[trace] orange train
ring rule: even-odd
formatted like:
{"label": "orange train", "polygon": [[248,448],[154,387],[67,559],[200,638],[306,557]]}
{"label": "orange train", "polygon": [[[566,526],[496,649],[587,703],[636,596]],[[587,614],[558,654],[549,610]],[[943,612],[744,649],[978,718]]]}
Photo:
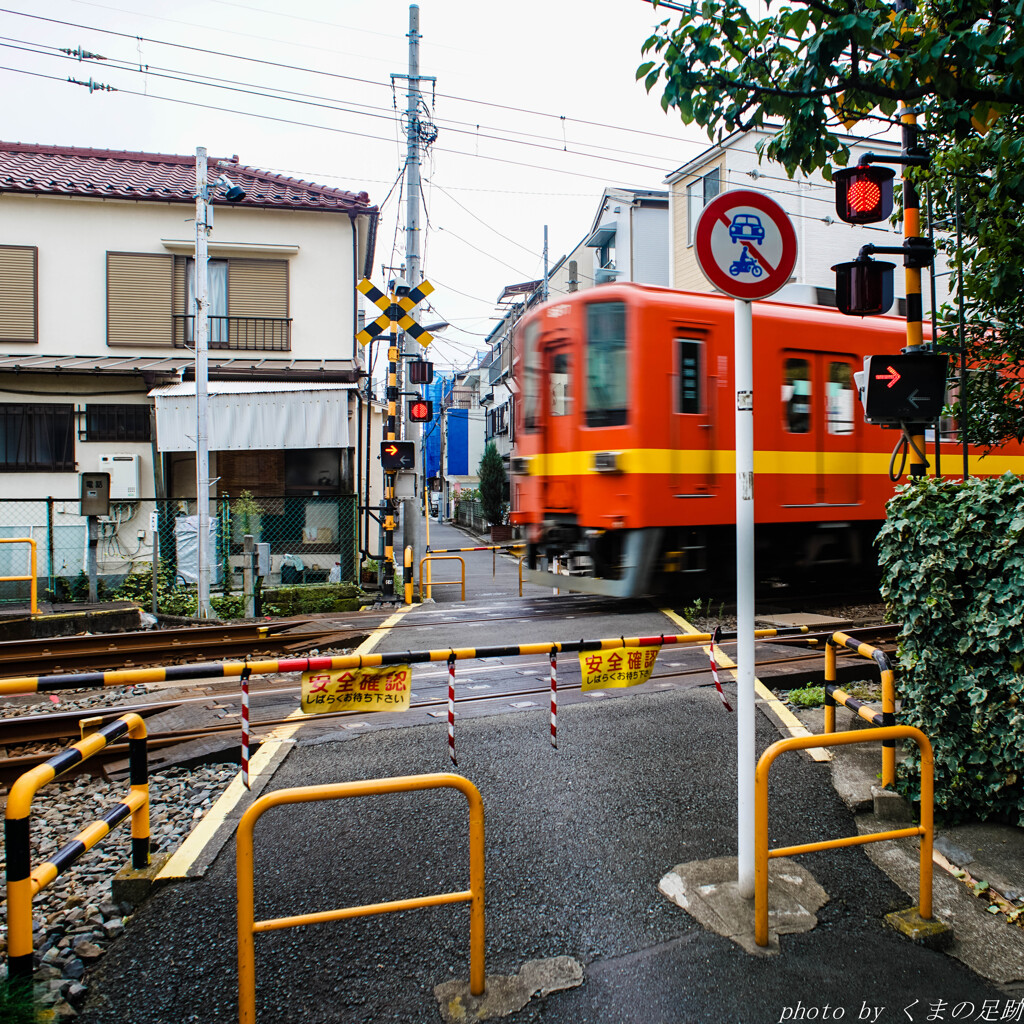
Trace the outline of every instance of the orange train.
{"label": "orange train", "polygon": [[[630,597],[686,584],[710,588],[734,576],[735,486],[733,344],[733,299],[632,284],[608,284],[547,302],[523,317],[515,334],[513,376],[518,388],[512,473],[512,522],[526,527],[528,579],[548,583],[556,567],[561,588]],[[854,379],[866,355],[898,353],[905,343],[905,322],[895,317],[851,319],[833,309],[766,301],[753,304],[756,559],[759,577],[871,569],[872,544],[895,486],[889,477],[893,446],[901,434],[865,423]],[[1022,447],[1013,445],[988,456],[970,451],[972,473],[1024,472]],[[942,471],[959,475],[962,449],[954,439],[941,445]]]}

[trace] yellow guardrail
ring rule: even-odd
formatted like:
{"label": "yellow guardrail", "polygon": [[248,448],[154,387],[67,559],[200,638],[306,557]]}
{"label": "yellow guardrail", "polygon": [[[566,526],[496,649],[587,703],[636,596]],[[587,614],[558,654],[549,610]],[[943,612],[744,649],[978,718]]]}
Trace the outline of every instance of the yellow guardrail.
{"label": "yellow guardrail", "polygon": [[461,581],[431,581],[431,587],[447,585],[457,585],[461,583],[461,600],[465,602],[465,582],[466,574],[464,557],[453,555],[435,555],[429,554],[420,559],[419,574],[419,585],[421,597],[424,593],[424,565],[429,562],[448,560],[456,560],[460,562],[461,568]]}
{"label": "yellow guardrail", "polygon": [[0,582],[26,581],[30,582],[30,608],[32,616],[38,614],[37,591],[37,550],[36,541],[31,538],[0,538],[0,544],[28,544],[30,548],[30,575],[0,576]]}
{"label": "yellow guardrail", "polygon": [[[825,692],[824,731],[826,735],[835,733],[835,708],[837,704],[842,704],[867,721],[879,727],[890,727],[895,725],[895,693],[894,674],[890,660],[884,651],[837,631],[825,644],[824,688]],[[880,714],[871,710],[862,702],[840,690],[836,684],[836,649],[840,645],[874,661],[879,667],[881,678],[882,710]],[[882,787],[891,787],[895,782],[895,740],[887,739],[882,742]]]}
{"label": "yellow guardrail", "polygon": [[[33,971],[33,940],[32,901],[35,895],[51,883],[83,854],[94,847],[115,827],[130,815],[132,824],[132,865],[137,869],[148,867],[150,852],[149,796],[145,723],[138,714],[128,713],[96,731],[19,777],[11,787],[6,804],[5,824],[7,895],[8,963],[11,977],[29,980]],[[40,788],[90,757],[124,734],[129,735],[129,758],[130,790],[125,799],[113,806],[103,817],[92,822],[47,861],[32,870],[30,856],[30,817],[33,798]]]}
{"label": "yellow guardrail", "polygon": [[[446,772],[384,779],[356,781],[281,790],[262,796],[249,807],[240,820],[237,833],[239,1024],[255,1024],[255,963],[254,934],[303,925],[460,902],[470,902],[470,991],[473,996],[483,995],[485,986],[484,903],[484,817],[482,797],[476,787],[464,777]],[[269,809],[281,805],[432,789],[454,787],[466,796],[469,806],[469,890],[464,890],[261,921],[254,921],[253,829],[258,818]]]}
{"label": "yellow guardrail", "polygon": [[[932,917],[932,875],[934,764],[931,744],[923,732],[912,726],[896,725],[886,727],[782,739],[771,745],[762,755],[757,765],[755,777],[755,942],[761,946],[768,946],[768,859],[920,835],[919,913],[923,919]],[[920,822],[919,826],[775,849],[768,848],[768,776],[772,763],[782,752],[813,747],[875,742],[880,740],[911,738],[918,744],[921,755],[921,777]]]}

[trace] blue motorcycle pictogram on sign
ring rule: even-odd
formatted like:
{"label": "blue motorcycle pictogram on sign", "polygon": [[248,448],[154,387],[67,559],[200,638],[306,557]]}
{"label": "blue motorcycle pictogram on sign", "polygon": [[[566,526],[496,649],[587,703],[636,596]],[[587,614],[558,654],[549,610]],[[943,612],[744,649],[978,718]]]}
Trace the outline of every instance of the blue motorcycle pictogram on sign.
{"label": "blue motorcycle pictogram on sign", "polygon": [[745,273],[751,273],[754,278],[759,278],[763,272],[762,268],[758,262],[750,256],[747,245],[744,245],[739,259],[732,262],[729,269],[729,273],[734,277],[738,276]]}

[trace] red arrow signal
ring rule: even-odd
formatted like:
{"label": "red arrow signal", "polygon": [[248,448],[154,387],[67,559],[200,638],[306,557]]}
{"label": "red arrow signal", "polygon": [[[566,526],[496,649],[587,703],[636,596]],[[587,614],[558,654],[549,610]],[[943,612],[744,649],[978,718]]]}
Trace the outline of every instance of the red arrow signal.
{"label": "red arrow signal", "polygon": [[887,388],[891,389],[901,378],[901,376],[893,366],[890,365],[885,368],[889,371],[887,374],[875,374],[875,380],[884,380],[888,381]]}

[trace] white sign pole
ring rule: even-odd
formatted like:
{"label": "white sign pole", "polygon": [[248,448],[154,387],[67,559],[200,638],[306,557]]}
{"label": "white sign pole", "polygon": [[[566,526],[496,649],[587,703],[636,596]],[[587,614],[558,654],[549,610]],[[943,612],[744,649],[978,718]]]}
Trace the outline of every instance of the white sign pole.
{"label": "white sign pole", "polygon": [[750,899],[754,897],[754,794],[755,772],[754,659],[754,463],[752,320],[752,305],[750,301],[734,299],[734,355],[735,377],[736,532],[737,654],[737,769],[738,795],[738,890],[741,898]]}

